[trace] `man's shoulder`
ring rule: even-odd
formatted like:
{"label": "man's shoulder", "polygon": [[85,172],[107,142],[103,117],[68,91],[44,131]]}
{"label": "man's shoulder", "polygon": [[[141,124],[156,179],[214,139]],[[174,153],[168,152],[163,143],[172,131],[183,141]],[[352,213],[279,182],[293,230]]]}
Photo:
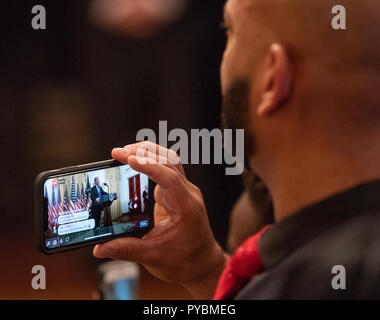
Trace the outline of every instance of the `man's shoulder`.
{"label": "man's shoulder", "polygon": [[[376,287],[380,276],[380,234],[379,230],[380,224],[380,209],[375,209],[356,216],[319,235],[307,243],[301,246],[266,271],[254,278],[236,298],[247,299],[332,299],[373,298],[375,294],[378,298],[379,292]],[[335,290],[332,285],[332,281],[335,275],[334,270],[343,270],[346,281],[346,289]]]}

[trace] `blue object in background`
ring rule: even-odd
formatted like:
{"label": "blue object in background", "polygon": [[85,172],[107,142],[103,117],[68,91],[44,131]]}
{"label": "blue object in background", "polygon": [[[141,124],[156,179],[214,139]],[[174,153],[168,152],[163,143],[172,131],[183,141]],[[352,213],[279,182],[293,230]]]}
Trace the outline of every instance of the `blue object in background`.
{"label": "blue object in background", "polygon": [[116,281],[108,286],[105,291],[104,295],[104,299],[107,300],[137,300],[138,298],[138,282],[136,278],[125,278]]}
{"label": "blue object in background", "polygon": [[146,220],[142,220],[144,221],[140,221],[140,228],[147,227],[148,225],[148,221]]}

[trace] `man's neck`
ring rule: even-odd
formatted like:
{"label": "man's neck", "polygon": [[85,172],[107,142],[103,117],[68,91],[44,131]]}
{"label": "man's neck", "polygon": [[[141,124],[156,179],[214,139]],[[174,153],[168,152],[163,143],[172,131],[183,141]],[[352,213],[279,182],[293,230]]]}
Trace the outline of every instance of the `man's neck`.
{"label": "man's neck", "polygon": [[324,152],[317,152],[314,150],[304,150],[299,157],[288,157],[271,168],[267,178],[268,182],[267,184],[273,200],[275,212],[275,220],[278,221],[290,215],[295,213],[299,210],[322,200],[334,194],[348,190],[362,183],[368,182],[373,180],[380,179],[380,147],[374,145],[367,148],[358,148],[352,147],[350,151],[346,150],[329,150],[325,149]]}

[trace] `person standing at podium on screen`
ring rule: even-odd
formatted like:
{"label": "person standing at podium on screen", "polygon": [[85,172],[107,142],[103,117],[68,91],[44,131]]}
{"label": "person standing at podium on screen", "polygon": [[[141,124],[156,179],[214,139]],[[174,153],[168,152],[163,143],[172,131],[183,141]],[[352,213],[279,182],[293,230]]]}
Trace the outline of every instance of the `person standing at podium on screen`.
{"label": "person standing at podium on screen", "polygon": [[95,219],[95,229],[99,227],[100,227],[100,216],[103,209],[103,208],[100,204],[101,197],[104,195],[108,194],[108,193],[104,191],[99,182],[99,177],[95,177],[94,180],[94,185],[91,189],[90,196],[92,201],[91,212],[92,217]]}

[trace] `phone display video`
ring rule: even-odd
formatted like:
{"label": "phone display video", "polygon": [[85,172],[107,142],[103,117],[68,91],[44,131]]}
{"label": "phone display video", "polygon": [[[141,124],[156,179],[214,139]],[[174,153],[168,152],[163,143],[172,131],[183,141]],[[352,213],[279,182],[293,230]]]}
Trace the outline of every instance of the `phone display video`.
{"label": "phone display video", "polygon": [[98,243],[120,236],[145,234],[151,228],[153,223],[152,215],[150,182],[147,176],[135,171],[127,165],[111,163],[113,164],[76,172],[68,172],[43,178],[40,184],[43,188],[42,212],[43,218],[42,230],[43,244],[43,251],[48,252],[60,248],[69,248],[80,245]]}

